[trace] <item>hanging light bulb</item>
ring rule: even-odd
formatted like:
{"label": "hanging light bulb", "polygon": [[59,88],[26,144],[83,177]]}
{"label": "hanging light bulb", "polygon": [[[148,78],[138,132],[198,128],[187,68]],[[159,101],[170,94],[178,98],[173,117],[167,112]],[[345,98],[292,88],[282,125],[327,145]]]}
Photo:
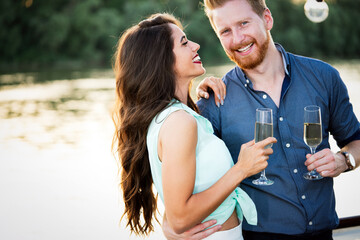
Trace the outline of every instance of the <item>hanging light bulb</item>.
{"label": "hanging light bulb", "polygon": [[328,16],[329,10],[328,6],[325,1],[321,0],[307,0],[307,1],[304,6],[304,9],[306,17],[311,21],[317,23],[319,23],[325,20]]}

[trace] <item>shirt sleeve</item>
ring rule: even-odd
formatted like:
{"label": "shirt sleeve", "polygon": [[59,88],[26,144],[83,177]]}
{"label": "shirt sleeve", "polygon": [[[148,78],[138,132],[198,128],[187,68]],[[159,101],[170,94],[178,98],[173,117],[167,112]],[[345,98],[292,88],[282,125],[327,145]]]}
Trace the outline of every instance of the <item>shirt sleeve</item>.
{"label": "shirt sleeve", "polygon": [[221,128],[220,115],[219,108],[216,106],[213,92],[211,92],[208,99],[201,98],[197,103],[197,105],[199,109],[201,115],[206,118],[210,121],[212,125],[214,130],[214,134],[218,137],[221,138]]}
{"label": "shirt sleeve", "polygon": [[338,71],[333,68],[333,69],[327,73],[331,74],[329,77],[332,81],[331,93],[329,110],[330,108],[330,120],[329,131],[333,136],[337,143],[339,147],[343,147],[350,142],[359,138],[359,130],[360,126],[359,122],[354,113],[352,103],[351,105],[347,89],[338,72]]}
{"label": "shirt sleeve", "polygon": [[360,129],[358,129],[358,131],[353,135],[349,138],[344,140],[345,141],[338,142],[338,146],[341,148],[342,148],[348,144],[349,143],[356,140],[360,140]]}

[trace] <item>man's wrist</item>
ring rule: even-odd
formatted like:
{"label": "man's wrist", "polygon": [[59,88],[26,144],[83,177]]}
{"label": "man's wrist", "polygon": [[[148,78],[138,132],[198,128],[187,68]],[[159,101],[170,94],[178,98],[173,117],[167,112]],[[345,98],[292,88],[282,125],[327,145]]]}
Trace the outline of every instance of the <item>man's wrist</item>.
{"label": "man's wrist", "polygon": [[346,157],[340,152],[342,151],[339,151],[335,154],[339,155],[339,159],[340,157],[342,164],[343,162],[344,168],[343,172],[342,170],[343,173],[347,171],[348,171],[348,167],[346,163]]}
{"label": "man's wrist", "polygon": [[355,164],[355,160],[353,156],[349,153],[344,151],[339,151],[336,153],[340,153],[342,155],[342,159],[345,159],[342,161],[344,161],[346,168],[344,171],[345,172],[347,172],[355,169],[356,165]]}

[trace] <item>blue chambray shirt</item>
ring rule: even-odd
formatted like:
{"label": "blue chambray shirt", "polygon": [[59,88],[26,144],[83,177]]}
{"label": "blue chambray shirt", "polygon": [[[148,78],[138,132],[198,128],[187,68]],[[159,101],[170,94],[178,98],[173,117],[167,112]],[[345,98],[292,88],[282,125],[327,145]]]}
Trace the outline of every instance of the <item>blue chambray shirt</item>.
{"label": "blue chambray shirt", "polygon": [[308,170],[304,164],[306,155],[310,150],[303,140],[303,121],[304,107],[308,105],[318,105],[321,109],[323,142],[318,146],[317,151],[329,147],[329,134],[330,132],[341,148],[352,140],[360,139],[360,125],[353,111],[346,88],[337,71],[328,64],[321,61],[296,55],[287,52],[277,43],[276,48],[281,52],[286,70],[279,107],[274,103],[269,95],[264,92],[254,90],[251,82],[240,68],[236,67],[227,73],[222,80],[226,83],[227,93],[224,105],[219,108],[214,104],[214,97],[212,93],[209,100],[202,99],[197,103],[202,115],[209,119],[213,126],[216,135],[223,139],[229,149],[235,163],[242,144],[254,139],[255,116],[256,108],[264,107],[273,109],[274,126],[274,136],[278,141],[273,147],[274,152],[270,157],[266,170],[266,174],[269,179],[274,180],[274,184],[270,186],[257,186],[252,184],[252,180],[257,179],[259,174],[249,177],[242,182],[241,186],[249,195],[255,203],[258,214],[258,226],[253,226],[244,221],[243,229],[251,231],[290,234],[301,234],[336,228],[339,221],[335,209],[335,200],[332,178],[325,178],[315,181],[304,180],[303,175]]}

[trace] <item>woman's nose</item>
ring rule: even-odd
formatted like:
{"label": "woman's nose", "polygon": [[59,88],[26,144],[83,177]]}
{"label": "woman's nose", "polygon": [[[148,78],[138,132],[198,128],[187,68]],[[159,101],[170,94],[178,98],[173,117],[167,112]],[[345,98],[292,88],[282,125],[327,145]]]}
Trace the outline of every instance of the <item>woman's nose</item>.
{"label": "woman's nose", "polygon": [[198,51],[200,49],[200,45],[194,42],[192,42],[192,47],[193,51]]}

